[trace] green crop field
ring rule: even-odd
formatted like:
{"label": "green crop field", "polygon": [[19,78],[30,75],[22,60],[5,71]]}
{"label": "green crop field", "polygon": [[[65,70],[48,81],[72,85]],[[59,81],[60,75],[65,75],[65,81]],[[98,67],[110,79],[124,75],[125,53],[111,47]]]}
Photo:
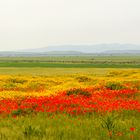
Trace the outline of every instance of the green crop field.
{"label": "green crop field", "polygon": [[121,63],[140,63],[139,60],[140,62],[140,56],[45,56],[47,57],[44,56],[40,57],[0,57],[0,62],[12,62],[10,61],[15,62],[54,62],[71,63],[86,63],[103,62],[109,62],[107,63],[111,62],[118,63],[116,62]]}
{"label": "green crop field", "polygon": [[49,56],[47,57],[6,57],[8,58],[2,57],[0,59],[0,67],[39,67],[56,68],[140,68],[140,56],[64,56],[59,57],[57,56]]}
{"label": "green crop field", "polygon": [[60,63],[53,63],[37,62],[2,62],[1,64],[0,62],[0,67],[40,67],[44,68],[42,67],[55,68],[140,68],[140,65],[136,64],[118,64],[114,63],[106,64],[102,63],[102,62],[98,64],[97,63],[89,64],[88,63],[84,64],[74,64],[62,63],[64,64]]}

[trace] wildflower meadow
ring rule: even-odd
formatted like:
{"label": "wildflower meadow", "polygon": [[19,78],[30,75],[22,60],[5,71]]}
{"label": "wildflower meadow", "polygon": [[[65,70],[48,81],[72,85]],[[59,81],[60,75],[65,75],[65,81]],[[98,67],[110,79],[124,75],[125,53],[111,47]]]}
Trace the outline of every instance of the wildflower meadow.
{"label": "wildflower meadow", "polygon": [[140,74],[139,69],[108,69],[106,73],[102,74],[88,73],[89,74],[81,73],[48,76],[42,75],[20,75],[16,74],[12,75],[9,74],[5,75],[4,74],[0,75],[0,116],[1,121],[0,126],[0,139],[5,140],[25,140],[23,139],[32,140],[80,140],[125,140],[123,139],[132,140],[139,140],[140,138],[139,131],[140,133],[140,119],[139,121],[140,113]]}

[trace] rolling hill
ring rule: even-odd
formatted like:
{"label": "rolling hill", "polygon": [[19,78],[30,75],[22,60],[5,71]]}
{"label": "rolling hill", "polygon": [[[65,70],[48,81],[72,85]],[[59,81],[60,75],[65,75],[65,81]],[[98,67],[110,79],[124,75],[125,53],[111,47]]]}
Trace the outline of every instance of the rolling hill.
{"label": "rolling hill", "polygon": [[9,56],[73,56],[90,55],[140,55],[140,45],[128,44],[100,44],[96,45],[67,45],[51,46],[40,48],[30,49],[13,51],[4,52],[0,52],[0,56],[2,57]]}

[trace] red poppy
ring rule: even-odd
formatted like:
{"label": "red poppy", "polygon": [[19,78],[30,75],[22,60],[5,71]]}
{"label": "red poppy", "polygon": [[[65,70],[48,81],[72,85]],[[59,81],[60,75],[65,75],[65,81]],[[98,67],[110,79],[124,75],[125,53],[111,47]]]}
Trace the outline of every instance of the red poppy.
{"label": "red poppy", "polygon": [[131,131],[135,131],[135,127],[131,127],[130,130]]}

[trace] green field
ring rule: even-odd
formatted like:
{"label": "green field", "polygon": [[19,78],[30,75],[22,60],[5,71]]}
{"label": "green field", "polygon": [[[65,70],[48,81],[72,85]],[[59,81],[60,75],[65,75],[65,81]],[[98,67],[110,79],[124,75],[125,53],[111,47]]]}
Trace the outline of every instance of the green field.
{"label": "green field", "polygon": [[[12,116],[6,117],[7,118],[1,117],[0,119],[2,119],[0,126],[0,139],[3,140],[138,140],[140,139],[139,130],[140,132],[139,114],[134,112],[125,112],[119,115],[114,113],[110,114],[107,114],[103,116],[95,113],[95,114],[83,116],[79,116],[59,115],[61,114],[55,115],[51,115],[43,113],[38,113],[37,115],[33,114],[34,115],[19,116],[15,118],[11,117]],[[135,127],[136,125],[137,129],[131,132],[131,128]]]}
{"label": "green field", "polygon": [[131,56],[48,56],[44,57],[46,56],[38,57],[13,57],[15,56],[11,57],[0,57],[0,62],[4,62],[4,61],[6,62],[11,61],[9,62],[13,61],[18,62],[18,61],[27,62],[62,62],[66,63],[64,62],[69,62],[73,63],[75,62],[84,63],[88,62],[86,63],[92,62],[90,63],[99,62],[116,62],[125,63],[123,62],[128,63],[126,62],[130,63],[134,62],[136,63],[140,63],[139,60],[140,62],[140,56],[135,56],[129,55]]}
{"label": "green field", "polygon": [[128,64],[102,64],[104,63],[96,64],[69,64],[65,63],[67,64],[56,63],[52,63],[38,62],[2,62],[1,64],[0,62],[0,67],[40,67],[44,68],[42,67],[55,68],[140,68],[140,65]]}
{"label": "green field", "polygon": [[0,67],[39,67],[56,68],[140,68],[140,56],[61,56],[57,57],[51,56],[47,56],[49,57],[5,57],[1,57],[0,60]]}

